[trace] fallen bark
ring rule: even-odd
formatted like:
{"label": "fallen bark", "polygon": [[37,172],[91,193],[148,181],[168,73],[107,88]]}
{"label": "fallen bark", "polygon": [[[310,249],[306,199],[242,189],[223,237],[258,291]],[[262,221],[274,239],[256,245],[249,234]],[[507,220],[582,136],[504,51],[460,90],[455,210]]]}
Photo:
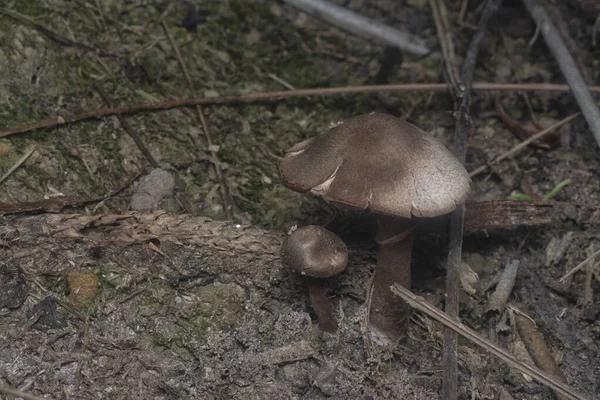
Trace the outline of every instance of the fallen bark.
{"label": "fallen bark", "polygon": [[[476,231],[502,229],[512,229],[522,227],[549,226],[556,228],[561,228],[570,223],[573,229],[600,228],[600,211],[597,207],[589,205],[565,202],[544,201],[544,202],[501,200],[467,204],[464,230],[469,231]],[[64,196],[32,202],[10,203],[0,203],[0,215],[52,213],[61,211],[69,207],[75,207],[103,200],[104,198],[92,198],[86,199],[73,196]],[[446,230],[449,222],[448,216],[438,217],[439,218],[424,219],[420,225],[422,230]],[[185,215],[171,216],[173,221],[182,220],[199,222],[190,216]],[[91,218],[102,219],[120,218],[116,215]]]}

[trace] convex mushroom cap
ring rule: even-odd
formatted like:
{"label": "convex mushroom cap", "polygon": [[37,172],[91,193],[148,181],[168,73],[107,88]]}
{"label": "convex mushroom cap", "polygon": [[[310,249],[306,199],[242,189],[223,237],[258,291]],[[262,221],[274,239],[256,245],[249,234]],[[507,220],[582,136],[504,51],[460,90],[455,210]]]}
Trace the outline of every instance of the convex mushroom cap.
{"label": "convex mushroom cap", "polygon": [[326,278],[336,274],[345,269],[348,259],[348,255],[346,247],[344,243],[338,236],[323,228],[312,225],[297,228],[291,235],[287,237],[282,245],[281,251],[282,263],[287,266],[294,269],[304,275],[316,278]]}
{"label": "convex mushroom cap", "polygon": [[432,217],[449,213],[466,200],[470,187],[470,178],[462,164],[439,142],[418,127],[390,115],[379,113],[371,113],[352,118],[331,129],[321,136],[298,143],[287,151],[278,165],[281,181],[295,191],[312,193],[321,196],[327,201],[354,208],[371,210],[378,213],[407,218],[414,217]]}

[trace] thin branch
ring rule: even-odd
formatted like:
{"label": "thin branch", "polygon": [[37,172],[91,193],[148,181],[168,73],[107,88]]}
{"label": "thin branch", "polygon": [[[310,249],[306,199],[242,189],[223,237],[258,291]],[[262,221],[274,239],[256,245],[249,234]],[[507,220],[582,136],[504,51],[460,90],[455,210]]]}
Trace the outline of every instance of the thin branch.
{"label": "thin branch", "polygon": [[[197,114],[202,126],[206,139],[208,145],[208,149],[211,154],[212,161],[220,187],[224,210],[228,220],[233,220],[233,209],[230,197],[227,183],[222,171],[217,152],[213,143],[205,116],[201,107],[199,104],[195,104]],[[182,57],[179,48],[170,33],[164,17],[161,17],[161,24],[166,35],[176,55],[183,72],[186,78],[188,85],[191,88],[193,96],[197,97],[197,93],[193,82]]]}
{"label": "thin branch", "polygon": [[139,173],[130,178],[125,182],[115,189],[103,196],[88,198],[83,198],[75,196],[60,196],[29,202],[0,202],[0,216],[12,214],[28,214],[51,213],[57,213],[68,207],[76,207],[98,202],[104,203],[105,201],[123,191],[143,174]]}
{"label": "thin branch", "polygon": [[456,94],[460,92],[460,77],[453,43],[444,0],[429,0],[430,7],[431,7],[442,52],[443,58],[447,72],[447,76]]}
{"label": "thin branch", "polygon": [[[149,163],[155,168],[159,167],[159,165],[141,139],[122,114],[117,114],[117,118],[119,119],[121,125],[130,136]],[[110,107],[112,103],[110,99],[100,85],[95,85],[96,90],[100,95],[103,99],[106,104]]]}
{"label": "thin branch", "polygon": [[0,184],[4,182],[13,173],[32,155],[36,148],[35,144],[5,173],[1,178],[0,176]]}
{"label": "thin branch", "polygon": [[526,148],[529,144],[550,133],[579,116],[581,113],[577,112],[567,117],[553,125],[543,130],[520,143],[504,153],[498,156],[491,161],[487,164],[481,166],[470,172],[469,176],[473,177],[486,170],[490,167],[506,158],[515,154]]}
{"label": "thin branch", "polygon": [[[594,291],[592,287],[592,281],[594,277],[593,275],[595,263],[595,260],[590,259],[586,265],[585,271],[584,292],[584,304],[589,305],[594,304]],[[594,253],[594,246],[592,243],[587,249],[587,254]]]}
{"label": "thin branch", "polygon": [[[446,295],[445,310],[451,317],[458,321],[460,302],[459,300],[461,287],[460,278],[460,266],[462,254],[462,249],[465,212],[465,205],[458,205],[455,211],[451,213],[450,222],[446,282]],[[444,329],[443,342],[443,366],[442,399],[453,400],[457,398],[458,368],[457,364],[458,350],[458,341],[457,334],[449,329]]]}
{"label": "thin branch", "polygon": [[74,41],[62,36],[43,26],[35,22],[29,17],[8,9],[0,9],[0,15],[3,14],[19,22],[29,25],[50,39],[64,46],[75,47],[94,52],[101,56],[111,57],[115,58],[119,57],[118,55],[96,48],[92,46]]}
{"label": "thin branch", "polygon": [[585,82],[578,69],[561,36],[552,23],[542,6],[535,0],[523,0],[532,17],[540,27],[543,36],[548,47],[554,55],[565,78],[570,87],[582,113],[588,124],[599,146],[600,146],[600,111],[590,93]]}
{"label": "thin branch", "polygon": [[[466,159],[467,141],[468,133],[473,131],[473,122],[469,115],[470,101],[470,93],[477,56],[488,26],[489,21],[499,7],[501,0],[489,0],[481,16],[477,31],[472,39],[459,75],[454,48],[445,5],[443,0],[430,0],[436,26],[446,65],[451,91],[454,97],[455,111],[457,118],[455,133],[455,154],[463,165]],[[458,205],[450,217],[449,248],[447,263],[446,288],[446,311],[450,317],[458,320],[459,312],[460,278],[460,269],[465,213],[464,205]],[[444,336],[442,398],[452,400],[457,399],[457,351],[457,334],[449,329],[444,329]]]}
{"label": "thin branch", "polygon": [[562,277],[560,278],[559,282],[563,282],[571,276],[576,272],[583,268],[586,264],[592,260],[597,256],[600,254],[600,250],[598,250],[585,259],[585,260],[578,265],[572,269]]}
{"label": "thin branch", "polygon": [[[449,88],[454,98],[455,109],[459,111],[455,132],[455,154],[461,163],[464,164],[466,153],[466,139],[470,125],[470,119],[468,115],[469,99],[469,94],[464,92],[464,87],[461,82],[444,0],[429,0],[436,27],[437,32],[442,51]],[[459,311],[460,277],[460,268],[465,210],[464,205],[457,205],[456,209],[451,213],[450,220],[449,238],[447,262],[445,312],[452,318],[458,321]],[[457,364],[458,348],[457,334],[449,329],[443,329],[443,365],[442,398],[449,400],[457,400],[458,368]]]}
{"label": "thin branch", "polygon": [[[445,92],[449,89],[446,84],[437,83],[419,84],[374,85],[302,89],[295,90],[252,93],[239,95],[173,100],[161,102],[139,104],[127,107],[123,107],[93,110],[78,114],[67,116],[59,116],[26,124],[0,131],[0,138],[43,128],[52,128],[63,124],[76,122],[94,118],[100,118],[120,114],[131,114],[139,112],[161,110],[198,105],[236,104],[263,101],[278,101],[289,98],[316,96],[329,96],[333,95],[381,92],[401,92],[434,91]],[[483,82],[473,84],[472,89],[478,91],[512,91],[516,90],[523,91],[548,91],[564,92],[571,91],[567,85],[555,84],[525,84],[513,83],[509,84]],[[588,89],[594,92],[600,93],[600,86],[592,86]]]}
{"label": "thin branch", "polygon": [[373,20],[347,9],[328,2],[323,0],[284,0],[284,2],[304,12],[308,13],[321,19],[354,35],[371,40],[372,39],[386,45],[395,47],[406,52],[421,56],[428,54],[430,51],[421,39],[409,35],[396,29]]}
{"label": "thin branch", "polygon": [[392,292],[400,297],[414,308],[426,314],[432,318],[478,345],[502,360],[510,366],[536,379],[537,381],[572,400],[587,400],[584,396],[571,387],[557,380],[540,369],[522,363],[506,350],[500,347],[494,343],[482,337],[474,331],[463,324],[455,321],[445,313],[430,304],[423,298],[413,293],[409,290],[397,284],[390,286]]}

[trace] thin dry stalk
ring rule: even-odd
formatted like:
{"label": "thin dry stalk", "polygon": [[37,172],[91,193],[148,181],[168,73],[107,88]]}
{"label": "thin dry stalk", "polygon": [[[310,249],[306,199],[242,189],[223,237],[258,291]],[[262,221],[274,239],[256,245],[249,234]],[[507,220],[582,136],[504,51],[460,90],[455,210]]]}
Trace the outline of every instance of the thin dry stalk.
{"label": "thin dry stalk", "polygon": [[[0,131],[0,138],[44,128],[52,128],[67,123],[72,123],[94,118],[100,118],[118,114],[131,114],[140,112],[160,110],[199,105],[236,104],[264,101],[278,101],[289,98],[316,96],[326,96],[357,93],[395,92],[437,91],[442,92],[448,90],[448,85],[439,83],[419,84],[369,85],[363,86],[354,86],[327,88],[317,88],[282,91],[252,93],[241,95],[223,96],[207,98],[193,98],[141,104],[125,107],[92,110],[79,114],[67,116],[59,116],[26,124]],[[546,83],[540,84],[497,83],[482,82],[473,84],[472,89],[478,91],[547,91],[566,92],[571,91],[567,85]],[[600,93],[600,86],[590,86],[590,91]]]}
{"label": "thin dry stalk", "polygon": [[35,22],[29,17],[12,10],[4,8],[0,8],[0,15],[3,14],[15,20],[25,24],[28,24],[51,40],[64,46],[75,47],[94,52],[102,56],[112,57],[116,58],[118,55],[96,48],[92,46],[74,41],[66,37],[59,35],[53,31]]}
{"label": "thin dry stalk", "polygon": [[[122,114],[117,114],[117,118],[119,119],[121,125],[129,135],[150,164],[155,168],[159,166],[157,162],[150,152],[141,139]],[[100,85],[96,85],[96,90],[100,95],[108,106],[111,107],[112,103],[110,99]]]}
{"label": "thin dry stalk", "polygon": [[[452,318],[458,320],[459,310],[460,278],[460,264],[462,249],[462,242],[464,223],[464,206],[459,204],[450,216],[449,245],[447,262],[445,311]],[[429,0],[433,15],[446,69],[446,76],[449,81],[449,88],[454,97],[455,108],[460,108],[457,98],[464,91],[464,87],[461,83],[450,29],[445,6],[444,0]],[[443,367],[442,398],[449,400],[457,399],[458,368],[457,363],[458,341],[457,334],[449,329],[444,329],[443,336]],[[460,113],[459,120],[456,126],[456,135],[457,145],[456,154],[460,161],[464,164],[466,152],[466,138],[468,130],[468,99],[465,99],[465,113]],[[461,125],[461,120],[465,122]]]}
{"label": "thin dry stalk", "polygon": [[83,198],[75,196],[62,196],[49,198],[31,202],[20,202],[0,203],[0,216],[4,215],[28,213],[28,214],[51,213],[57,213],[68,207],[82,206],[91,203],[100,202],[100,204],[124,190],[142,175],[139,173],[134,176],[118,187],[104,196],[89,198]]}
{"label": "thin dry stalk", "polygon": [[409,290],[397,284],[393,284],[390,288],[394,293],[400,297],[414,308],[422,312],[478,345],[502,360],[510,366],[532,377],[544,385],[572,400],[586,400],[586,397],[579,393],[571,387],[557,380],[545,372],[537,368],[522,363],[506,350],[488,340],[483,338],[478,334],[463,324],[455,321],[445,313],[430,304],[423,298],[413,293]]}
{"label": "thin dry stalk", "polygon": [[4,182],[9,177],[32,155],[36,148],[36,146],[33,146],[3,175],[0,179],[0,184]]}
{"label": "thin dry stalk", "polygon": [[448,75],[447,75],[453,88],[458,89],[461,82],[460,81],[460,77],[450,29],[447,17],[447,11],[443,0],[429,0],[430,5],[436,26],[439,41],[442,49],[442,53]]}
{"label": "thin dry stalk", "polygon": [[560,278],[559,282],[564,283],[564,281],[574,274],[576,272],[583,268],[588,262],[593,261],[596,256],[600,254],[600,250],[598,250],[588,257],[586,259],[571,270]]}
{"label": "thin dry stalk", "polygon": [[[492,0],[488,1],[480,19],[477,30],[472,39],[459,74],[455,53],[444,0],[430,0],[436,26],[446,66],[451,92],[454,97],[455,114],[457,118],[455,133],[455,156],[464,164],[466,159],[467,139],[468,135],[473,129],[473,122],[469,115],[470,101],[470,91],[472,87],[474,71],[479,48],[487,30],[488,22],[495,13],[500,4],[501,0]],[[446,312],[458,321],[459,309],[460,279],[460,269],[465,213],[465,206],[459,205],[451,215],[449,235],[449,249],[447,261],[446,292]],[[457,355],[458,339],[455,332],[445,328],[444,336],[442,398],[452,400],[457,399]]]}
{"label": "thin dry stalk", "polygon": [[524,3],[532,17],[539,26],[546,43],[556,59],[563,74],[572,91],[581,111],[589,126],[599,146],[600,146],[600,111],[591,95],[583,78],[575,62],[563,40],[560,34],[553,24],[542,5],[535,0],[523,0]]}
{"label": "thin dry stalk", "polygon": [[581,114],[578,112],[567,117],[553,125],[543,130],[520,143],[504,153],[495,158],[487,164],[479,167],[468,174],[473,177],[486,170],[495,164],[519,152],[533,142],[552,132],[574,119]]}
{"label": "thin dry stalk", "polygon": [[[594,300],[594,292],[592,286],[593,274],[594,264],[595,264],[593,259],[590,259],[587,264],[585,270],[585,274],[586,274],[585,278],[584,289],[584,300],[586,304],[593,304]],[[594,251],[593,245],[588,248],[589,253],[593,253]]]}
{"label": "thin dry stalk", "polygon": [[323,0],[284,0],[284,2],[302,11],[328,22],[333,25],[349,32],[354,35],[368,39],[372,39],[384,44],[395,47],[406,52],[422,56],[428,54],[430,51],[421,39],[409,35],[396,29],[366,17],[347,9]]}
{"label": "thin dry stalk", "polygon": [[[233,220],[233,209],[229,193],[228,186],[221,167],[215,147],[213,143],[205,116],[201,107],[199,104],[195,104],[196,110],[203,129],[211,156],[216,175],[219,182],[224,209],[228,220]],[[166,35],[175,53],[187,81],[188,85],[192,90],[193,97],[198,97],[194,84],[188,71],[180,52],[179,48],[170,33],[164,17],[161,17],[161,24]]]}

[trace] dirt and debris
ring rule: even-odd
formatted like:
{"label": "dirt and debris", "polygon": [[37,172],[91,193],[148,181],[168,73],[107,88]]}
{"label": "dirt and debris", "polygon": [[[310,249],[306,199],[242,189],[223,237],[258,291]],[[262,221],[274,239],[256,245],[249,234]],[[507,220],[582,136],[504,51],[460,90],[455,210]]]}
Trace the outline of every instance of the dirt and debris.
{"label": "dirt and debris", "polygon": [[[53,398],[212,399],[437,399],[441,383],[441,326],[415,312],[407,340],[394,348],[372,348],[363,340],[366,286],[376,261],[373,220],[369,216],[335,210],[320,200],[287,190],[279,183],[275,163],[283,150],[326,129],[330,124],[371,111],[390,112],[440,136],[450,148],[454,123],[451,98],[446,93],[391,93],[384,96],[361,94],[203,107],[214,144],[210,149],[192,110],[183,108],[127,115],[127,121],[169,179],[149,208],[191,215],[129,213],[134,193],[143,183],[125,184],[140,174],[147,177],[149,162],[115,116],[44,129],[0,139],[0,176],[33,148],[32,155],[0,184],[0,202],[11,202],[10,212],[76,212],[0,218],[0,384]],[[385,64],[384,47],[355,38],[277,2],[232,0],[216,2],[6,1],[0,7],[0,129],[107,107],[97,86],[118,106],[191,97],[192,93],[159,21],[164,15],[201,96],[214,96],[302,88],[355,85],[375,81]],[[538,210],[538,218],[559,216],[565,224],[543,229],[477,230],[464,237],[465,262],[478,277],[468,281],[461,299],[461,321],[487,337],[489,327],[483,311],[497,272],[512,259],[521,261],[511,299],[528,310],[569,384],[592,399],[600,396],[600,275],[597,262],[558,285],[560,277],[584,260],[591,245],[599,249],[596,205],[600,203],[600,152],[584,121],[579,117],[560,132],[560,145],[552,150],[529,148],[474,178],[472,201],[504,199],[526,186],[542,196],[566,180],[572,181],[555,195],[557,201],[573,203],[567,208]],[[345,239],[351,253],[347,271],[330,281],[329,296],[341,328],[334,337],[318,330],[302,278],[281,267],[277,256],[283,234],[291,225],[324,224]],[[507,1],[485,40],[475,72],[476,81],[517,82],[564,82],[542,39],[532,40],[536,30],[519,1]],[[443,61],[427,1],[335,2],[422,38],[434,52],[420,59],[405,55],[384,76],[391,83],[439,82]],[[462,339],[459,343],[459,393],[461,399],[552,399],[552,392],[512,370]],[[470,171],[488,162],[520,142],[497,117],[494,93],[473,93],[472,114],[477,131],[469,137],[466,167]],[[418,233],[413,258],[414,289],[442,307],[447,240],[443,233]],[[531,93],[503,92],[501,103],[514,120],[560,120],[578,109],[569,93]],[[591,82],[600,79],[600,49],[594,45],[595,21],[588,10],[592,2],[571,0],[555,5],[573,38]],[[70,305],[68,273],[75,270],[96,276],[97,292],[83,312]],[[457,54],[464,55],[482,8],[470,3],[452,32]],[[235,221],[215,222],[225,216],[211,153],[215,151],[236,208]],[[507,319],[496,335],[499,345],[512,349],[516,327]],[[458,22],[461,4],[447,4],[451,21]],[[201,17],[181,28],[189,13],[188,2]],[[511,218],[524,218],[522,210]]]}

